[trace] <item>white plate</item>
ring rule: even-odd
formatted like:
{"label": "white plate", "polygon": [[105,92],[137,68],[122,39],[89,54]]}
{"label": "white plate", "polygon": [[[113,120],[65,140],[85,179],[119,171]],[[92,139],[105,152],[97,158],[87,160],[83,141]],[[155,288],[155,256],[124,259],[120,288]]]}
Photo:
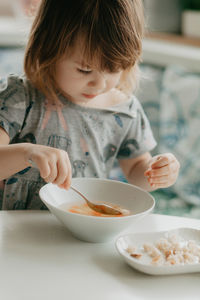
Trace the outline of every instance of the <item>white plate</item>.
{"label": "white plate", "polygon": [[136,249],[142,247],[144,243],[152,243],[156,242],[161,238],[165,238],[171,235],[175,235],[180,237],[187,241],[194,240],[200,246],[200,230],[189,228],[180,228],[172,230],[159,232],[151,232],[130,234],[124,235],[120,237],[116,240],[116,247],[119,253],[130,266],[140,271],[148,274],[157,275],[178,274],[185,273],[200,272],[200,263],[186,264],[180,265],[155,265],[151,264],[151,259],[144,255],[144,259],[139,259],[131,257],[129,253],[127,252],[127,248],[130,246],[136,247]]}

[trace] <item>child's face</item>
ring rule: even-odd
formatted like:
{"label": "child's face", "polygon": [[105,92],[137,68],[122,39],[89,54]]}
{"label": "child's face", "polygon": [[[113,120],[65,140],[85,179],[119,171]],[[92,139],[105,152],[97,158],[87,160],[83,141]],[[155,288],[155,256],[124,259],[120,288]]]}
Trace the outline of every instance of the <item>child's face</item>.
{"label": "child's face", "polygon": [[97,96],[107,92],[116,86],[119,82],[122,71],[116,73],[102,72],[95,69],[91,69],[87,66],[82,63],[83,59],[81,51],[81,47],[75,47],[72,55],[58,62],[56,66],[56,80],[58,85],[68,98],[71,101],[78,104],[85,104],[91,101]]}

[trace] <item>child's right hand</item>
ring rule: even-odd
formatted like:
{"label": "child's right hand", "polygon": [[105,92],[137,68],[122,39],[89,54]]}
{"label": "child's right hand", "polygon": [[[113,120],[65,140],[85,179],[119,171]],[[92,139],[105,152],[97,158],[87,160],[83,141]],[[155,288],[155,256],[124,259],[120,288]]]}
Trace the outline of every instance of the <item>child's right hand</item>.
{"label": "child's right hand", "polygon": [[30,163],[32,162],[36,165],[40,172],[40,176],[48,183],[49,182],[56,184],[63,188],[69,189],[71,184],[71,180],[72,174],[70,161],[67,152],[63,150],[55,148],[42,145],[26,144],[27,146],[25,158],[29,165],[34,166]]}

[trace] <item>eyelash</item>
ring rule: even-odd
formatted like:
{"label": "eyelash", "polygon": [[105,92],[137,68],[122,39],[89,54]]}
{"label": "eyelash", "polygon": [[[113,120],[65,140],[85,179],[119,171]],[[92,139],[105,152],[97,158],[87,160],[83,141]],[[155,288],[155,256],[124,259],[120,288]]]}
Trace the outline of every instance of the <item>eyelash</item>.
{"label": "eyelash", "polygon": [[78,71],[79,72],[85,74],[89,74],[93,71],[90,70],[86,71],[88,70],[77,69]]}

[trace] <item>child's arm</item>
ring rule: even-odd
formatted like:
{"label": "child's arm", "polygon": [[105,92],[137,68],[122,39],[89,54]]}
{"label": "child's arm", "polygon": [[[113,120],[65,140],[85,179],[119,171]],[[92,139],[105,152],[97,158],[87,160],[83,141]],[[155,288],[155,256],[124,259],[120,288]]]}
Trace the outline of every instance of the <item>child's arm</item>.
{"label": "child's arm", "polygon": [[161,188],[166,188],[174,184],[178,176],[180,165],[179,163],[173,154],[169,153],[164,154],[153,157],[148,152],[136,158],[120,160],[119,163],[126,177],[129,182],[144,189],[148,191],[152,191]]}
{"label": "child's arm", "polygon": [[9,137],[7,133],[0,127],[0,180],[5,179],[22,170],[30,166],[29,158],[36,164],[40,172],[41,177],[47,182],[51,182],[62,186],[67,189],[70,187],[71,181],[71,167],[67,152],[59,149],[54,148],[41,145],[37,145],[29,143],[25,143],[13,144],[9,145]]}
{"label": "child's arm", "polygon": [[8,145],[10,140],[8,135],[1,127],[0,129],[0,176],[0,180],[5,179],[29,166],[28,162],[25,162],[24,157],[24,149],[23,144]]}

